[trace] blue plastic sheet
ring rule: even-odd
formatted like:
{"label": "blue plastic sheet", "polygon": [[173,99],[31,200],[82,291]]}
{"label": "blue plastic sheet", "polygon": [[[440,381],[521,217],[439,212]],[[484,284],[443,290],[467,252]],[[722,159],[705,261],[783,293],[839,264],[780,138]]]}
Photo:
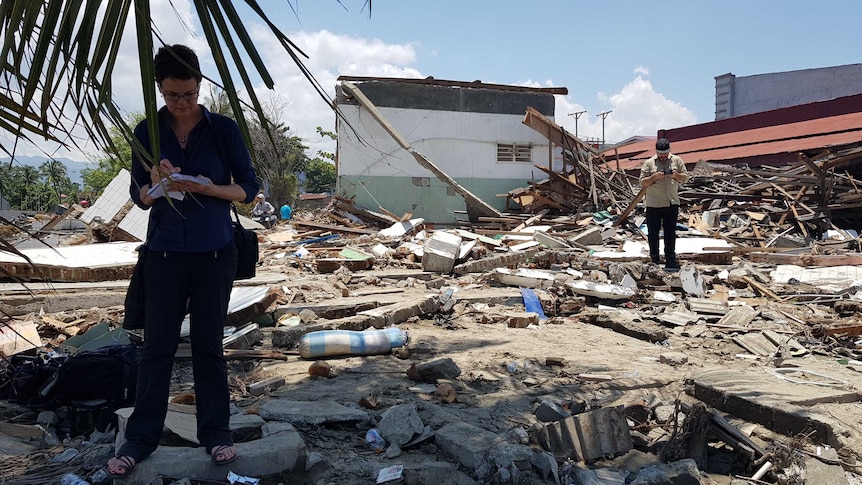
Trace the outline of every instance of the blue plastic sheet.
{"label": "blue plastic sheet", "polygon": [[544,313],[540,300],[534,291],[529,288],[519,287],[525,306],[526,312],[533,312],[539,315],[540,320],[546,320],[548,319]]}

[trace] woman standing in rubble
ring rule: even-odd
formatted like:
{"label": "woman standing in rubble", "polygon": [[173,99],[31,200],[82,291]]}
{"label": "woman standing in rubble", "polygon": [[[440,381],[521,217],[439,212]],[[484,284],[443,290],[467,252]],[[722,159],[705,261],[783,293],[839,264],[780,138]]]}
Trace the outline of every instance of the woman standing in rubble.
{"label": "woman standing in rubble", "polygon": [[[161,158],[159,165],[148,168],[137,152],[133,154],[131,197],[140,208],[150,211],[144,265],[145,308],[144,347],[137,383],[135,408],[127,423],[124,443],[108,464],[108,473],[114,477],[126,477],[138,462],[156,450],[161,437],[166,415],[173,362],[180,337],[180,329],[186,313],[190,314],[192,356],[195,387],[198,440],[217,465],[231,462],[238,456],[229,427],[230,396],[227,380],[227,366],[222,347],[223,328],[237,263],[229,209],[232,201],[251,202],[259,188],[248,150],[236,123],[229,118],[212,113],[197,103],[202,77],[196,53],[186,46],[174,45],[160,48],[154,59],[156,83],[166,103],[158,115],[160,147],[151,151],[147,122],[142,122],[135,128],[135,136],[144,147]],[[199,177],[197,182],[161,181],[163,177],[177,173]],[[181,200],[150,192],[153,186],[184,194]]]}

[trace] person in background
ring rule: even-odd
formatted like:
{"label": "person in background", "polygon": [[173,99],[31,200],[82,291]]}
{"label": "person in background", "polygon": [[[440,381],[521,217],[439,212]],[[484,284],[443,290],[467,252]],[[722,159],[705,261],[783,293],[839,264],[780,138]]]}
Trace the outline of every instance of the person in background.
{"label": "person in background", "polygon": [[255,198],[256,203],[252,211],[253,219],[257,221],[263,225],[268,229],[275,225],[277,218],[275,215],[275,209],[273,205],[266,200],[265,196],[260,192]]}
{"label": "person in background", "polygon": [[281,219],[285,220],[289,220],[290,219],[292,214],[292,210],[290,206],[289,206],[287,202],[286,202],[281,206],[280,211]]}
{"label": "person in background", "polygon": [[683,160],[670,152],[670,143],[668,139],[662,138],[656,141],[656,154],[643,163],[639,179],[641,186],[646,189],[645,199],[649,249],[651,261],[656,264],[660,264],[660,230],[664,231],[664,244],[665,268],[671,270],[680,269],[675,250],[676,228],[680,203],[678,191],[680,184],[688,180],[688,173]]}
{"label": "person in background", "polygon": [[[150,167],[139,150],[133,150],[130,194],[135,204],[149,213],[146,245],[148,254],[144,264],[145,308],[144,346],[138,374],[134,410],[127,423],[124,442],[108,464],[108,473],[114,478],[123,478],[131,473],[136,464],[155,451],[161,438],[167,411],[173,364],[185,315],[190,314],[192,359],[196,408],[197,439],[217,466],[235,461],[237,454],[229,424],[230,404],[227,365],[223,352],[222,341],[230,294],[237,267],[237,254],[233,238],[230,205],[233,201],[250,202],[259,189],[249,152],[237,124],[230,118],[212,113],[197,103],[202,78],[197,55],[183,44],[161,47],[154,58],[155,80],[166,104],[158,111],[159,146],[152,150],[147,121],[142,121],[134,130],[135,137],[149,153],[159,154],[160,161]],[[183,200],[149,196],[148,190],[161,182],[166,190],[185,194]],[[175,173],[197,176],[204,183],[172,181],[163,177]]]}

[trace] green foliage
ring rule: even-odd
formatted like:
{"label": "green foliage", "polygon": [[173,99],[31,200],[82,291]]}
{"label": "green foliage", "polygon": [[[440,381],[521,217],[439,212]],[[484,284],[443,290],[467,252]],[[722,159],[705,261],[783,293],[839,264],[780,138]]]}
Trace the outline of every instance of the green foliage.
{"label": "green foliage", "polygon": [[[332,140],[337,140],[337,134],[333,132],[324,130],[320,126],[316,126],[316,131],[321,137],[325,138],[329,138]],[[334,163],[336,159],[335,154],[330,152],[326,152],[319,149],[317,153],[319,158],[327,159]]]}
{"label": "green foliage", "polygon": [[[289,128],[282,123],[270,121],[279,119],[286,105],[273,101],[264,105],[265,116],[261,118],[254,113],[248,113],[250,121],[248,125],[252,156],[256,172],[269,196],[269,202],[278,208],[285,203],[293,204],[298,192],[298,181],[295,173],[305,170],[309,162],[306,152],[307,148],[300,137],[292,135]],[[210,111],[232,117],[226,95],[223,91],[212,90],[209,97],[204,101]]]}
{"label": "green foliage", "polygon": [[307,192],[321,192],[330,191],[336,180],[336,170],[334,165],[330,162],[319,159],[315,159],[310,161],[306,170],[306,180],[305,184]]}
{"label": "green foliage", "polygon": [[79,187],[70,181],[65,167],[61,162],[54,160],[48,160],[39,167],[3,164],[0,168],[0,189],[4,198],[9,202],[12,209],[21,210],[46,211],[54,208],[58,203],[76,201],[80,193]]}
{"label": "green foliage", "polygon": [[[111,126],[110,133],[110,141],[109,145],[100,158],[96,159],[97,167],[90,169],[82,169],[81,173],[85,191],[93,197],[100,195],[104,189],[117,175],[123,168],[130,170],[131,166],[132,150],[131,145],[126,138],[126,131]],[[127,125],[130,132],[144,117],[144,113],[135,113],[127,116]]]}

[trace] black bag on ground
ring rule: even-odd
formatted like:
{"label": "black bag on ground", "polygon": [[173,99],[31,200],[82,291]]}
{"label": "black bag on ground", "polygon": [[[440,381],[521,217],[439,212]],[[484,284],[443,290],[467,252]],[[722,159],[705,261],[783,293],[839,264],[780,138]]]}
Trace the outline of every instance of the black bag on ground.
{"label": "black bag on ground", "polygon": [[125,299],[125,309],[122,327],[127,330],[144,329],[144,277],[143,272],[147,249],[145,245],[141,245],[137,248],[138,254],[138,260],[132,275],[130,281]]}
{"label": "black bag on ground", "polygon": [[56,366],[47,365],[40,356],[20,355],[11,356],[8,367],[5,371],[8,381],[2,387],[4,391],[0,397],[12,400],[20,404],[24,404],[37,395],[41,387],[56,371]]}
{"label": "black bag on ground", "polygon": [[235,280],[239,280],[253,278],[256,274],[256,268],[259,258],[258,238],[255,232],[244,228],[240,222],[236,207],[232,204],[231,206],[236,219],[233,223],[233,231],[234,241],[237,252],[237,268]]}
{"label": "black bag on ground", "polygon": [[53,371],[48,379],[43,382],[36,395],[28,399],[26,405],[36,409],[51,409],[68,404],[74,401],[83,401],[105,399],[110,407],[117,408],[134,403],[138,366],[140,359],[138,348],[135,344],[110,346],[91,351],[84,351],[68,356],[53,359],[42,365],[53,367]]}

